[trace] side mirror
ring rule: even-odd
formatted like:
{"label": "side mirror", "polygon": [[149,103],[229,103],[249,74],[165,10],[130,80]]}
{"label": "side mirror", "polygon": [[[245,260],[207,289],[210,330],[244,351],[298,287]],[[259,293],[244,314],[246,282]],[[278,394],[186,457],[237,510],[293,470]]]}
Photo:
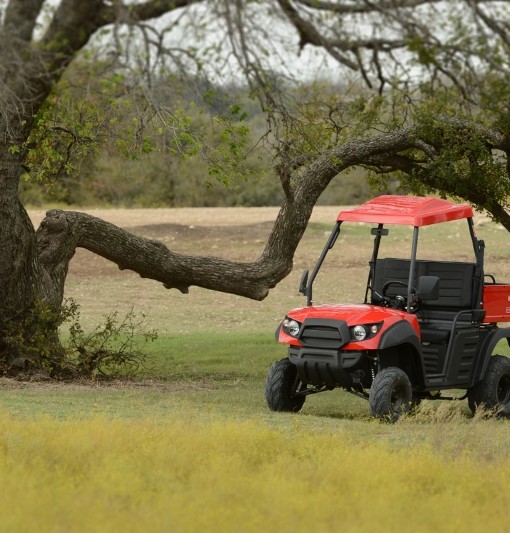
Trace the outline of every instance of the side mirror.
{"label": "side mirror", "polygon": [[418,297],[421,300],[435,300],[439,299],[439,278],[436,276],[422,276],[419,278]]}
{"label": "side mirror", "polygon": [[309,271],[305,270],[303,273],[300,283],[299,288],[299,293],[300,293],[306,296],[306,292],[308,280]]}

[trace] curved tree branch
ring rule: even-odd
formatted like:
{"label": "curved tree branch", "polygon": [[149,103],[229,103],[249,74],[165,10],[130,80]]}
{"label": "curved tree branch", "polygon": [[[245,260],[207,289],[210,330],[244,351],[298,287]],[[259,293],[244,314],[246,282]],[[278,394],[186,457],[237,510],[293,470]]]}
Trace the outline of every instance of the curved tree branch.
{"label": "curved tree branch", "polygon": [[49,211],[37,231],[38,253],[41,264],[59,287],[57,298],[62,298],[64,278],[76,247],[83,247],[117,264],[119,268],[133,270],[143,277],[162,282],[166,288],[175,288],[186,294],[192,285],[258,300],[264,299],[272,288],[292,271],[293,256],[307,225],[316,201],[332,179],[342,170],[391,151],[405,150],[413,145],[413,129],[403,128],[398,131],[371,138],[344,143],[319,158],[306,168],[300,170],[300,176],[294,180],[294,194],[285,201],[279,213],[265,248],[258,260],[250,263],[241,263],[213,257],[183,255],[173,252],[160,242],[133,235],[123,229],[85,213],[55,210]]}
{"label": "curved tree branch", "polygon": [[149,278],[160,282],[168,289],[175,288],[184,293],[193,285],[213,290],[236,294],[257,300],[263,299],[271,288],[291,270],[289,265],[275,261],[261,260],[251,263],[239,263],[215,257],[194,256],[182,255],[171,251],[161,242],[134,235],[119,227],[85,213],[69,211],[49,210],[37,233],[39,259],[57,284],[63,283],[69,262],[74,254],[76,247],[82,247],[117,264],[121,270],[128,269],[138,273],[142,278]]}

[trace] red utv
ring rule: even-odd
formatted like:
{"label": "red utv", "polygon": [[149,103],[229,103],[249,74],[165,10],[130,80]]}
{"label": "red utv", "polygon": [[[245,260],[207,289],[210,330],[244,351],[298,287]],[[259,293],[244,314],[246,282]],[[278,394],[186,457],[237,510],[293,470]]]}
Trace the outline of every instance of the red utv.
{"label": "red utv", "polygon": [[[272,365],[265,383],[265,396],[271,410],[298,412],[308,395],[339,388],[368,399],[372,416],[395,421],[404,412],[424,399],[467,399],[472,413],[480,404],[502,416],[510,417],[510,359],[493,353],[497,343],[504,338],[510,346],[510,327],[499,327],[498,322],[510,322],[510,285],[497,283],[492,276],[484,276],[484,242],[477,239],[474,229],[472,207],[434,198],[386,195],[372,200],[356,208],[340,212],[335,226],[310,276],[305,270],[299,290],[307,297],[307,306],[290,311],[277,329],[276,336],[280,343],[288,345],[288,356]],[[329,251],[333,248],[344,222],[367,223],[374,240],[364,304],[312,305],[313,283]],[[421,227],[460,219],[466,219],[473,250],[473,262],[423,260],[416,258]],[[379,257],[381,240],[389,234],[386,224],[408,225],[413,228],[410,258]],[[466,391],[463,397],[444,397],[441,392],[447,389],[458,389]]]}

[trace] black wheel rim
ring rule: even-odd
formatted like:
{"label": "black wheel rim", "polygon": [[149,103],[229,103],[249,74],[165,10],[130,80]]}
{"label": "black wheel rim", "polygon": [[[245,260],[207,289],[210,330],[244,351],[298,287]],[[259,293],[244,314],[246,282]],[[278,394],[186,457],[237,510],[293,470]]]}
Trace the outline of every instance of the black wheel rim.
{"label": "black wheel rim", "polygon": [[497,400],[500,405],[505,405],[510,403],[510,375],[505,375],[500,378],[498,383],[497,390]]}
{"label": "black wheel rim", "polygon": [[403,386],[397,384],[393,389],[391,393],[391,398],[390,400],[391,404],[391,408],[394,413],[401,413],[405,402],[405,390]]}

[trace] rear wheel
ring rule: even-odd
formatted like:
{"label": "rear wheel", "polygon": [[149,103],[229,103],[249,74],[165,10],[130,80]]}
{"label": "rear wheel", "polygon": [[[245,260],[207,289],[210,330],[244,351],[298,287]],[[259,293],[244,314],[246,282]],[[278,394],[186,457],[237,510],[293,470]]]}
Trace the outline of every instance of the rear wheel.
{"label": "rear wheel", "polygon": [[274,362],[268,373],[265,384],[265,395],[268,406],[272,411],[289,412],[298,412],[302,407],[305,401],[305,396],[294,396],[298,388],[297,369],[287,358]]}
{"label": "rear wheel", "polygon": [[510,360],[504,356],[498,355],[494,355],[490,359],[484,378],[468,391],[468,403],[473,415],[479,405],[489,410],[493,410],[496,416],[510,418]]}
{"label": "rear wheel", "polygon": [[390,367],[382,370],[377,374],[374,380],[370,391],[369,398],[370,407],[372,416],[394,422],[404,413],[409,411],[412,403],[412,387],[408,376],[403,370],[397,367]]}

